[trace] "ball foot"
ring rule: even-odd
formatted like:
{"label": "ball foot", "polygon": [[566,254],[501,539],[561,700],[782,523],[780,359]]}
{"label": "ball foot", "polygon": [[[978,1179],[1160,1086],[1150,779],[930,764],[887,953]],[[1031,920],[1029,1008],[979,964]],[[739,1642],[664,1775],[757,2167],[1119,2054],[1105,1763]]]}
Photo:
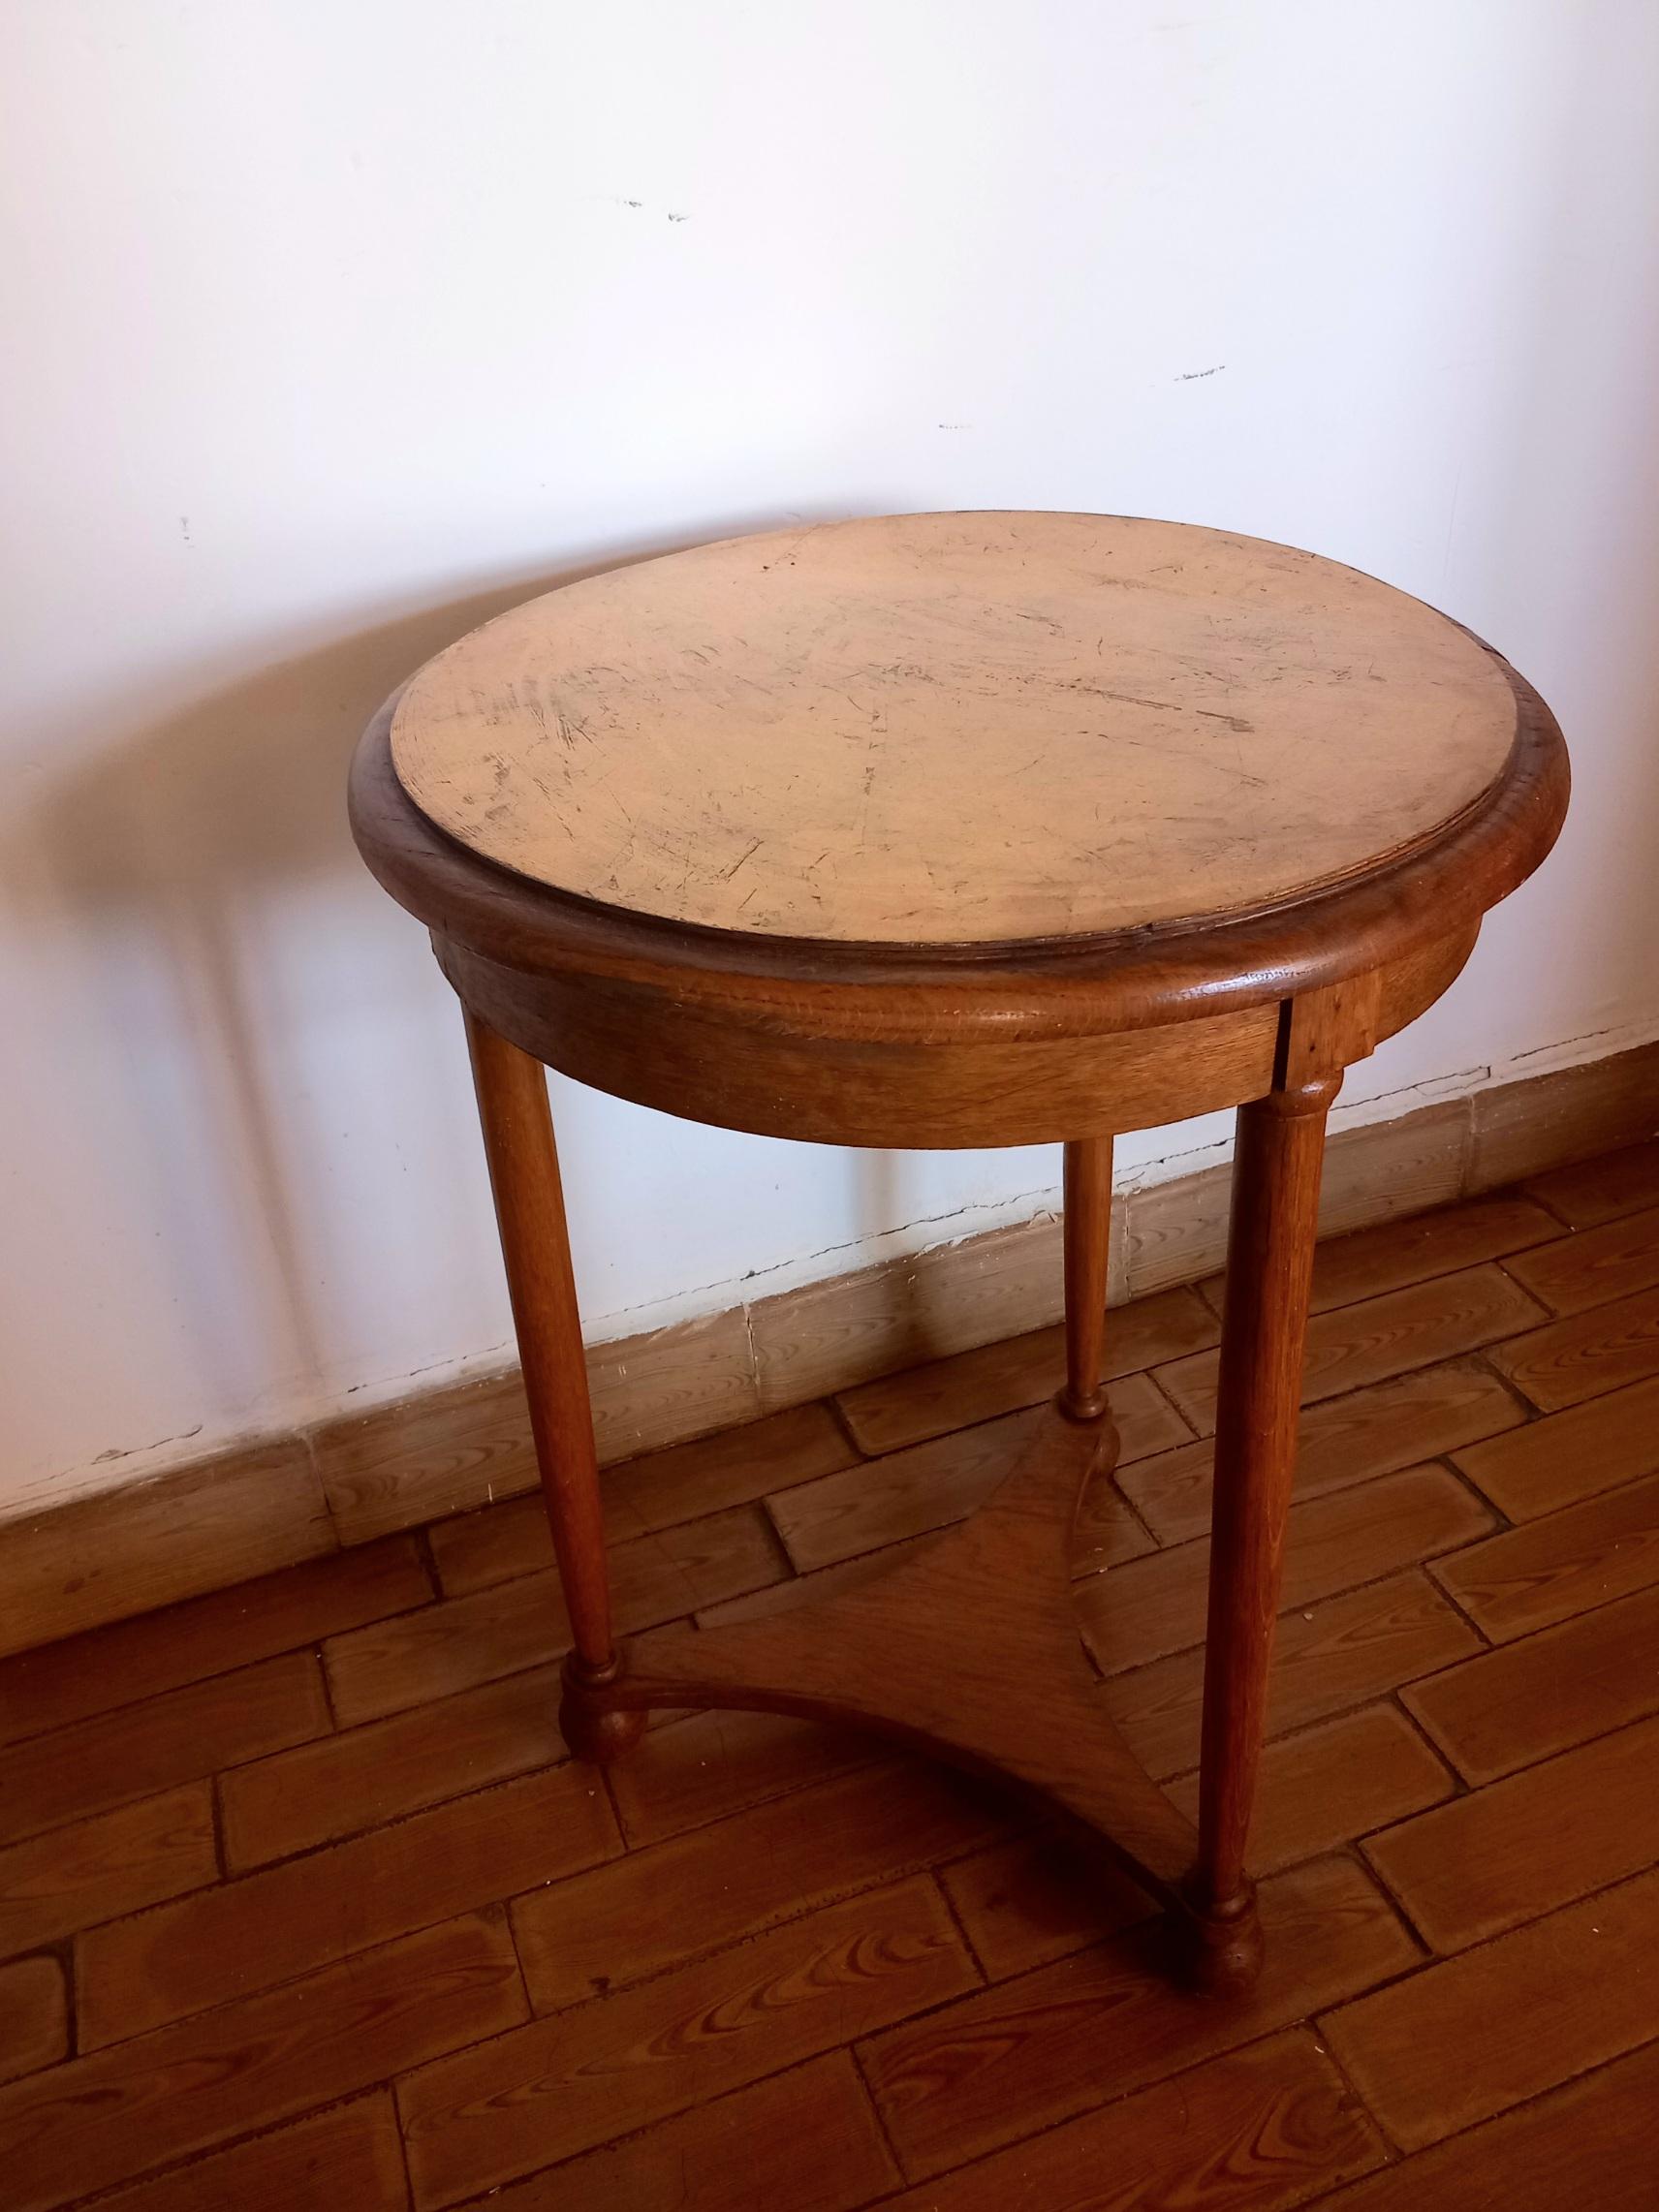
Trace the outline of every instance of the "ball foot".
{"label": "ball foot", "polygon": [[565,1662],[558,1717],[561,1733],[574,1759],[604,1767],[618,1760],[636,1744],[644,1730],[647,1717],[644,1711],[619,1708],[603,1701],[602,1692],[620,1677],[621,1662],[613,1661],[610,1667],[597,1674],[583,1672],[572,1657]]}
{"label": "ball foot", "polygon": [[1204,1908],[1187,1900],[1171,1912],[1172,1931],[1176,1942],[1182,1978],[1199,1994],[1222,1998],[1240,1998],[1252,1988],[1262,1972],[1265,1945],[1253,1885],[1249,1885],[1220,1907]]}

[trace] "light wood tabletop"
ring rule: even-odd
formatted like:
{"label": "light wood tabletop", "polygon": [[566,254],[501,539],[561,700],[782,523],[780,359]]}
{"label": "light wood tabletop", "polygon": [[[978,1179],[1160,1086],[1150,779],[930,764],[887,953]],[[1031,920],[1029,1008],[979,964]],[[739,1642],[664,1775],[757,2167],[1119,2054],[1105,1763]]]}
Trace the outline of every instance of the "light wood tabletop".
{"label": "light wood tabletop", "polygon": [[513,609],[437,656],[405,688],[391,727],[391,758],[403,788],[428,820],[481,857],[561,892],[672,922],[825,943],[931,945],[1081,939],[1148,924],[1255,914],[1394,865],[1475,806],[1502,775],[1517,738],[1518,702],[1501,662],[1450,619],[1388,585],[1310,553],[1195,526],[1075,514],[905,514],[727,541],[590,578]]}

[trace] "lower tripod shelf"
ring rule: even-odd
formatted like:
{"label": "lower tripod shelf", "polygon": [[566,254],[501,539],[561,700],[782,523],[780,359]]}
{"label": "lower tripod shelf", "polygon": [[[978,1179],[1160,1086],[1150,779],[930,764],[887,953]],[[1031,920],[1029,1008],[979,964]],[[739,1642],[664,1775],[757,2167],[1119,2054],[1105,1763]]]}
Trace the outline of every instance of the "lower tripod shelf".
{"label": "lower tripod shelf", "polygon": [[1216,1992],[1246,1987],[1261,1963],[1253,1895],[1240,1915],[1209,1916],[1184,1886],[1199,1852],[1196,1829],[1138,1762],[1111,1717],[1083,1650],[1071,1604],[1069,1542],[1084,1485],[1115,1463],[1118,1440],[1109,1418],[1077,1422],[1051,1409],[999,1487],[968,1521],[866,1583],[771,1618],[703,1632],[635,1669],[624,1656],[610,1675],[587,1679],[568,1662],[560,1723],[575,1755],[602,1761],[623,1755],[653,1707],[751,1708],[864,1727],[969,1770],[1007,1778],[1049,1803],[1168,1906],[1189,1978]]}

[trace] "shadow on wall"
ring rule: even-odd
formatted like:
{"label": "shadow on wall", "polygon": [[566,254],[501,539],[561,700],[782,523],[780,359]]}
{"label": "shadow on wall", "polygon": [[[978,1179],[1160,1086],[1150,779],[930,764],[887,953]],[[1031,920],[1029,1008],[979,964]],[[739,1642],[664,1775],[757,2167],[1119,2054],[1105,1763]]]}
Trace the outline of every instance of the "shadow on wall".
{"label": "shadow on wall", "polygon": [[[341,992],[338,980],[365,937],[346,927],[358,899],[385,903],[352,847],[343,805],[347,762],[361,729],[388,693],[434,652],[494,614],[546,590],[715,538],[767,528],[796,516],[730,518],[707,529],[548,572],[520,574],[465,596],[382,621],[219,686],[64,780],[13,828],[1,876],[39,946],[73,938],[84,1017],[101,1028],[90,1062],[155,1184],[144,1214],[168,1227],[157,1260],[156,1295],[172,1297],[192,1335],[195,1364],[205,1391],[255,1383],[263,1390],[314,1384],[328,1365],[292,1127],[296,1073],[290,1054],[314,983],[374,1015],[375,955],[365,952]],[[418,925],[407,923],[411,960],[427,959]],[[262,1278],[252,1301],[258,1332],[248,1344],[249,1275]],[[272,929],[274,908],[297,895],[301,904]],[[453,1085],[455,1070],[431,1068],[434,1082]],[[387,1265],[399,1246],[388,1223]],[[457,1029],[454,1065],[465,1064]]]}

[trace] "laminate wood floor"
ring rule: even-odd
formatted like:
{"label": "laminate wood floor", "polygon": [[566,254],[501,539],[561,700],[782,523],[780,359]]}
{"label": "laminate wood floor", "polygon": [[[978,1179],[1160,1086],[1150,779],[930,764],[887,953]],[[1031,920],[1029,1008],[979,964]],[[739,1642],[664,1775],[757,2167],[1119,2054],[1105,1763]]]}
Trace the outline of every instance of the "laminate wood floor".
{"label": "laminate wood floor", "polygon": [[[1659,2083],[1659,1143],[1322,1247],[1256,1856],[1269,1936],[1268,1971],[1242,2006],[1182,1996],[1160,1973],[1158,1926],[1135,1887],[1089,1871],[1016,1799],[861,1739],[769,1716],[665,1716],[609,1779],[565,1760],[553,1718],[564,1623],[538,1502],[524,1496],[0,1663],[0,2206],[7,2212],[353,2212],[488,2205],[492,2212],[1156,2212],[1322,2204],[1362,2212],[1659,2205],[1650,2124]],[[971,1511],[1058,1376],[1060,1334],[1045,1329],[611,1472],[617,1605],[629,1630],[675,1638],[832,1587]],[[1111,1368],[1124,1462],[1089,1502],[1074,1561],[1079,1619],[1109,1704],[1150,1767],[1194,1804],[1219,1285],[1166,1292],[1113,1314]]]}

